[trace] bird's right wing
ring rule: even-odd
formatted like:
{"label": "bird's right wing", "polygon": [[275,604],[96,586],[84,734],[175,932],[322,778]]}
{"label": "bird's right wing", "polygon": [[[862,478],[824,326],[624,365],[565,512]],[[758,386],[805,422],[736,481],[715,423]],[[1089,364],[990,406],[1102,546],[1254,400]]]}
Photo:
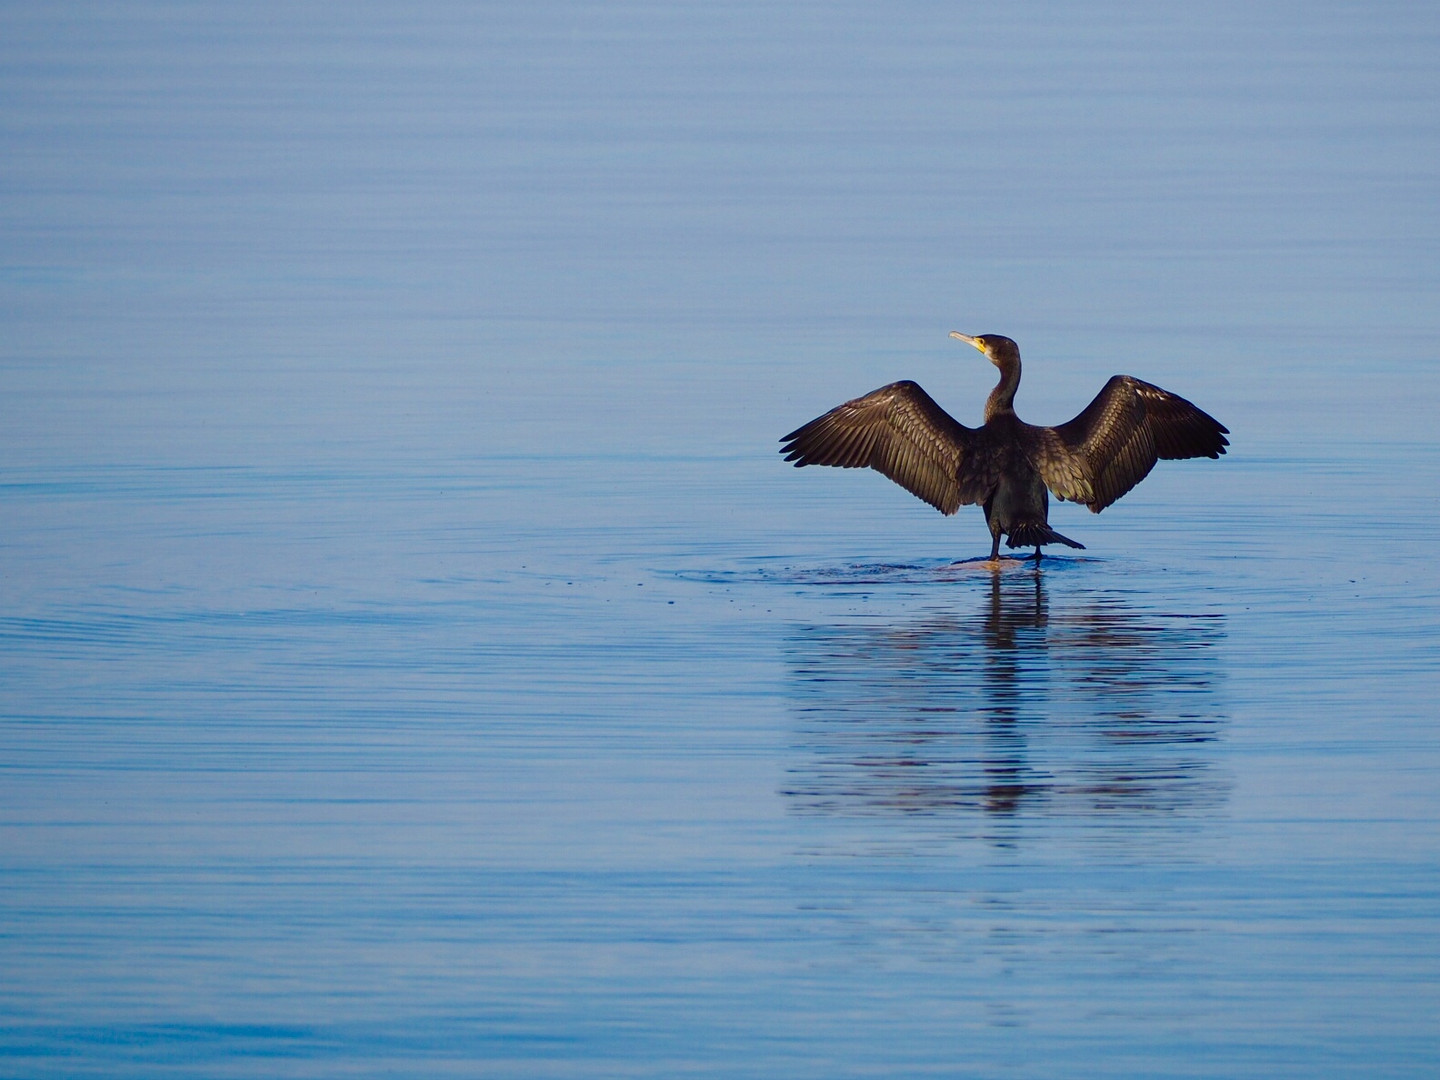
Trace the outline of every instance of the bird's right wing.
{"label": "bird's right wing", "polygon": [[905,380],[888,385],[839,406],[782,438],[782,453],[797,466],[872,467],[945,514],[952,514],[962,505],[984,501],[998,482],[1001,458],[980,430],[968,428],[953,419],[916,382]]}
{"label": "bird's right wing", "polygon": [[1115,502],[1146,477],[1158,460],[1198,457],[1215,458],[1226,452],[1228,429],[1186,399],[1129,375],[1113,376],[1093,401],[1073,420],[1052,428],[1022,427],[1025,452],[1050,489],[1059,497],[1086,504],[1096,513]]}

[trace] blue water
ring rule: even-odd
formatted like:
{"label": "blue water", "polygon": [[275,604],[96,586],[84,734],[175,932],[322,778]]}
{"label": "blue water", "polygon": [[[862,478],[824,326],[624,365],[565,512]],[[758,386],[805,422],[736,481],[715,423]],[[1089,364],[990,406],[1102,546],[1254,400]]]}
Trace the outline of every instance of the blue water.
{"label": "blue water", "polygon": [[[1188,13],[1142,5],[174,5],[140,2],[0,9],[0,1075],[20,1077],[639,1076],[1432,1077],[1440,1065],[1440,576],[1434,554],[1439,527],[1440,17],[1418,5],[1217,4]],[[785,467],[777,437],[844,399],[907,376],[974,425],[994,371],[948,330],[1010,334],[1026,356],[1020,415],[1056,423],[1122,370],[1192,397],[1234,432],[1226,458],[1166,464],[1103,516],[1058,504],[1051,522],[1088,546],[993,569],[979,509],[945,519],[876,474]]]}

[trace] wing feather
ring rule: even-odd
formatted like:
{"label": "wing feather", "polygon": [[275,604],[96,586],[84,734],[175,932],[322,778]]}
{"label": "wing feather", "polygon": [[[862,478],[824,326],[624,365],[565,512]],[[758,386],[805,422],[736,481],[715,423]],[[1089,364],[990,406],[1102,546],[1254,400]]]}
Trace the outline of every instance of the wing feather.
{"label": "wing feather", "polygon": [[823,465],[847,468],[872,467],[945,514],[953,514],[960,505],[983,501],[998,481],[998,457],[981,430],[968,428],[953,419],[917,383],[907,380],[893,383],[841,405],[783,437],[781,452],[797,466]]}
{"label": "wing feather", "polygon": [[1159,459],[1216,458],[1226,452],[1228,429],[1187,400],[1129,375],[1113,376],[1093,401],[1075,419],[1055,427],[1024,426],[1025,451],[1051,491],[1061,498],[1084,503],[1096,514],[1119,499],[1146,477]]}

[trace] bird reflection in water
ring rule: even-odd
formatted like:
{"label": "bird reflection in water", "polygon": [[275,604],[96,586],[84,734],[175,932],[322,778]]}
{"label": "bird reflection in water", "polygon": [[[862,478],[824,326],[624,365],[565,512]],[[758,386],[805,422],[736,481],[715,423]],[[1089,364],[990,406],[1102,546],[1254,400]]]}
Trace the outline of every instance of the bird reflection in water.
{"label": "bird reflection in water", "polygon": [[1052,604],[1041,573],[996,572],[975,614],[933,614],[899,626],[859,621],[801,628],[788,643],[790,679],[801,759],[791,770],[783,792],[797,811],[827,816],[979,815],[988,820],[1096,816],[1170,820],[1211,812],[1227,798],[1228,784],[1217,774],[1208,745],[1219,737],[1225,722],[1216,686],[1215,646],[1224,638],[1223,618],[1138,611],[1117,596],[1092,594]]}

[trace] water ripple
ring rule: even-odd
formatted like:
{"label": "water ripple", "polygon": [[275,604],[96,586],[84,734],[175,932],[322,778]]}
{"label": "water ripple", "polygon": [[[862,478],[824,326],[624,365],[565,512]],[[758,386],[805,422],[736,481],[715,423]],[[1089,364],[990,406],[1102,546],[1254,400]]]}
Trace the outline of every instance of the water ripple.
{"label": "water ripple", "polygon": [[798,627],[786,647],[795,757],[784,794],[797,812],[832,815],[979,815],[1063,818],[1079,815],[1189,815],[1211,813],[1224,803],[1229,784],[1205,748],[1222,737],[1227,721],[1218,687],[1222,679],[1213,650],[1226,636],[1223,616],[1142,612],[1115,596],[1051,602],[1043,575],[996,575],[977,610],[969,614],[937,613],[894,621],[866,619]]}

